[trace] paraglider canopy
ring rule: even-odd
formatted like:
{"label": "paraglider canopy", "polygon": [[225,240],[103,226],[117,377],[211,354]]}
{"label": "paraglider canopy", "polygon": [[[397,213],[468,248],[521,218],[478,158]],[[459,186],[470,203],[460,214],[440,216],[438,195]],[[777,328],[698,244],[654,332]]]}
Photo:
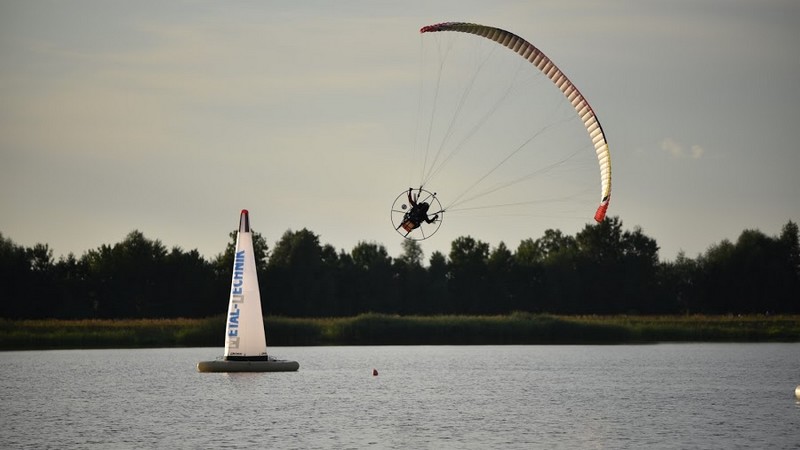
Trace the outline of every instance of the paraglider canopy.
{"label": "paraglider canopy", "polygon": [[[611,162],[606,136],[592,107],[571,80],[539,49],[521,37],[503,29],[465,22],[445,22],[422,27],[419,32],[427,37],[423,39],[423,65],[415,147],[420,151],[422,170],[416,194],[421,198],[416,202],[399,193],[392,207],[392,221],[396,231],[407,239],[425,240],[439,229],[443,215],[471,214],[493,227],[501,218],[532,214],[583,220],[597,195],[588,181],[599,172],[600,200],[593,217],[599,223],[605,219],[611,195]],[[428,187],[435,185],[447,201],[442,207],[436,194]],[[438,214],[438,219],[432,223],[420,218]],[[456,37],[456,33],[474,35],[470,38]],[[507,189],[524,183],[525,189]],[[479,220],[470,221],[470,226],[478,224]],[[532,211],[531,204],[541,205]],[[429,203],[429,211],[424,210],[425,203]]]}
{"label": "paraglider canopy", "polygon": [[594,217],[596,221],[601,222],[604,218],[609,205],[611,190],[611,165],[609,149],[605,135],[598,119],[591,106],[575,85],[566,76],[543,52],[526,40],[508,31],[499,28],[464,22],[446,22],[421,27],[420,33],[451,31],[473,34],[493,41],[515,52],[532,64],[551,80],[562,92],[579,116],[592,141],[599,165],[601,186],[600,203]]}

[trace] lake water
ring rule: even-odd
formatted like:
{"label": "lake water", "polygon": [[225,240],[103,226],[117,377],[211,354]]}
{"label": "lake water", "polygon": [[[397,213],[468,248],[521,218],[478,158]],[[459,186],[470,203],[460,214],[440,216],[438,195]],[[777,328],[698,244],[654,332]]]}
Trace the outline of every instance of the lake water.
{"label": "lake water", "polygon": [[272,347],[272,356],[299,361],[300,371],[292,373],[228,374],[197,373],[196,362],[220,357],[222,348],[0,352],[0,447],[13,449],[76,448],[278,448],[282,449],[373,448],[431,449],[450,448],[800,448],[800,405],[793,392],[800,383],[800,344],[663,344],[630,346],[444,346],[375,347]]}

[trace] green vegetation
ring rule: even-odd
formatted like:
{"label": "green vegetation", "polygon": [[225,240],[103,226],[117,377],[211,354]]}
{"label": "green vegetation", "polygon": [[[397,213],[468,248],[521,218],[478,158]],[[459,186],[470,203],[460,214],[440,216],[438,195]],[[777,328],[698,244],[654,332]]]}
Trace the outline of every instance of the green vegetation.
{"label": "green vegetation", "polygon": [[[800,342],[800,315],[765,316],[761,315],[737,316],[564,316],[522,313],[496,316],[401,316],[370,313],[348,318],[294,318],[268,317],[265,321],[269,346],[344,345],[473,345],[496,344],[605,344],[679,342]],[[201,319],[74,320],[0,320],[0,350],[35,349],[186,347],[205,346],[222,348],[225,323],[223,316]]]}
{"label": "green vegetation", "polygon": [[[675,261],[659,261],[657,243],[638,228],[625,231],[619,218],[611,217],[600,224],[588,226],[573,236],[549,229],[538,239],[524,239],[514,250],[502,243],[495,247],[468,236],[455,238],[447,255],[435,251],[424,266],[421,246],[415,241],[404,241],[404,254],[392,259],[381,244],[360,242],[348,253],[320,243],[319,236],[306,229],[286,232],[270,250],[262,236],[254,232],[254,244],[262,298],[262,312],[268,317],[354,317],[371,312],[404,316],[507,316],[517,311],[535,314],[576,315],[709,315],[800,314],[800,228],[790,220],[776,237],[754,230],[745,230],[735,242],[722,241],[694,259],[679,255]],[[78,259],[73,254],[55,261],[47,244],[25,248],[0,235],[0,319],[105,319],[202,318],[224,313],[229,292],[236,232],[232,233],[226,250],[208,262],[196,250],[168,249],[159,241],[148,239],[136,230],[119,243],[90,250]],[[489,320],[480,326],[491,328]]]}

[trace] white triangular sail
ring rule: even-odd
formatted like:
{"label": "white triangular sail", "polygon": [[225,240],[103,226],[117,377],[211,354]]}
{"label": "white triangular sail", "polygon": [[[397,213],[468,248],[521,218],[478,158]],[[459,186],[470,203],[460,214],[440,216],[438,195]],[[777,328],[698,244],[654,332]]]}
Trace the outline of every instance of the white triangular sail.
{"label": "white triangular sail", "polygon": [[235,250],[225,338],[224,359],[229,360],[267,360],[267,350],[260,295],[253,244],[253,239],[249,224],[249,214],[247,210],[241,210]]}

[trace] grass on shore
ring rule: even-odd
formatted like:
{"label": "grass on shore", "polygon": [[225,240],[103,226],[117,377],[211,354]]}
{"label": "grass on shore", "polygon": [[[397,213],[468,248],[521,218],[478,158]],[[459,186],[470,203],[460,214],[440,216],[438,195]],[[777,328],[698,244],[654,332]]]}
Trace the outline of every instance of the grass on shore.
{"label": "grass on shore", "polygon": [[[299,318],[265,317],[268,345],[273,346],[343,345],[473,345],[496,344],[604,344],[678,342],[800,342],[800,315],[703,316],[566,316],[543,314],[515,313],[499,316],[402,316],[370,313],[348,318]],[[225,317],[218,316],[202,319],[69,320],[0,320],[0,350],[90,348],[205,347],[224,346]]]}

